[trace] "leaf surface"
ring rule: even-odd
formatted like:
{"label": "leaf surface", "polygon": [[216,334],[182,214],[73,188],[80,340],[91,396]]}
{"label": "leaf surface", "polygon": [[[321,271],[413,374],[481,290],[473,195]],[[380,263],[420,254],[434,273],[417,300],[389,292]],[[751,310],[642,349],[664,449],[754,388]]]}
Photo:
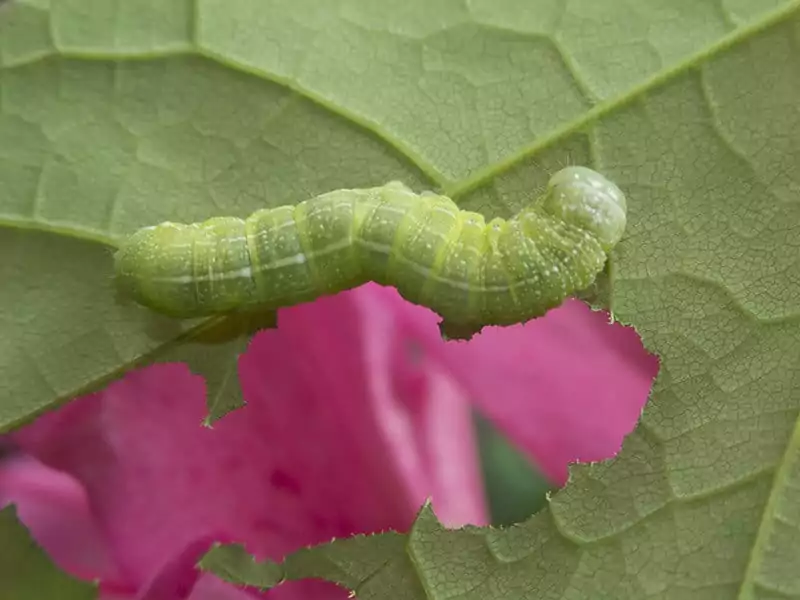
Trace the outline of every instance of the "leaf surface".
{"label": "leaf surface", "polygon": [[16,600],[39,600],[47,598],[55,598],[66,600],[94,600],[97,596],[97,590],[95,585],[77,580],[59,570],[51,561],[47,555],[31,537],[26,527],[18,519],[15,505],[9,505],[0,511],[0,597]]}
{"label": "leaf surface", "polygon": [[[636,598],[691,599],[800,597],[797,569],[797,430],[800,352],[800,112],[799,3],[785,0],[499,1],[342,2],[233,0],[229,2],[17,0],[0,11],[0,322],[0,421],[7,428],[147,361],[191,359],[191,347],[213,323],[177,324],[116,300],[111,284],[111,250],[124,233],[163,220],[194,220],[298,201],[327,190],[403,180],[415,190],[434,188],[452,195],[463,207],[507,217],[531,199],[553,170],[568,163],[592,165],[616,181],[630,197],[628,233],[614,255],[604,296],[617,319],[634,327],[661,361],[661,371],[642,421],[613,462],[574,467],[570,483],[533,519],[509,530],[442,532],[424,512],[415,537],[359,538],[376,549],[352,556],[348,540],[305,556],[303,574],[340,578],[330,566],[346,564],[347,587],[407,590],[410,598]],[[237,402],[229,374],[248,337],[212,346],[196,369],[211,372],[209,391],[224,411]],[[370,551],[401,569],[375,572]],[[419,541],[410,573],[407,547]]]}

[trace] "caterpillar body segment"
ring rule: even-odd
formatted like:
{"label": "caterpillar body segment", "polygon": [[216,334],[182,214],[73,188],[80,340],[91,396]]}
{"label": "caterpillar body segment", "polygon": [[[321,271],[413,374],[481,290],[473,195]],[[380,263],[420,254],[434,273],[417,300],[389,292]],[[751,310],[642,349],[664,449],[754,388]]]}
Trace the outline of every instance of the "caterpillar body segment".
{"label": "caterpillar body segment", "polygon": [[396,287],[403,298],[436,311],[448,325],[476,331],[484,326],[520,323],[541,315],[592,284],[625,230],[627,201],[618,187],[596,172],[583,167],[568,167],[553,175],[543,196],[513,218],[485,220],[481,214],[462,210],[449,198],[428,192],[418,195],[397,181],[377,188],[336,190],[292,206],[259,210],[245,219],[219,217],[195,224],[164,223],[137,231],[120,248],[115,257],[116,278],[122,291],[144,306],[173,317],[186,318],[241,311],[270,310],[301,303],[358,286],[369,281]]}

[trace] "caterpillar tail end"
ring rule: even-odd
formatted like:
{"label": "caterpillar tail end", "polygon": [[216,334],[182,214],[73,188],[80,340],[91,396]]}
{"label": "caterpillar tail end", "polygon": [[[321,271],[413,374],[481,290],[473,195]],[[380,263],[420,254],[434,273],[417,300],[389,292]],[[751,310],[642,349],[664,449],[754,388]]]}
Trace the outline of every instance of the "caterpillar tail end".
{"label": "caterpillar tail end", "polygon": [[134,274],[135,272],[131,267],[130,254],[127,247],[123,246],[114,253],[114,280],[115,292],[119,300],[125,304],[135,303],[140,304],[142,299],[139,293],[139,288],[138,281]]}
{"label": "caterpillar tail end", "polygon": [[128,302],[132,302],[166,316],[178,319],[189,318],[206,315],[198,314],[191,308],[185,308],[185,304],[192,308],[193,286],[184,273],[187,260],[187,253],[169,253],[165,259],[158,256],[159,242],[165,238],[171,242],[185,230],[184,226],[171,223],[164,223],[158,226],[141,228],[125,240],[114,253],[114,279],[117,297]]}

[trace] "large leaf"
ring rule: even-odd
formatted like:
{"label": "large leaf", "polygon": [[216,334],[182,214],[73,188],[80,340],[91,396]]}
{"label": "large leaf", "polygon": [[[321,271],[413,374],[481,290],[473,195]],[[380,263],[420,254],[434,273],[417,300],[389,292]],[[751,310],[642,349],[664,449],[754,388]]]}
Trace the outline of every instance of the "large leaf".
{"label": "large leaf", "polygon": [[[367,0],[344,3],[239,0],[223,3],[198,1],[15,0],[0,11],[0,304],[5,307],[0,342],[0,428],[8,428],[59,402],[100,387],[132,366],[155,361],[185,360],[207,377],[214,413],[222,413],[239,402],[235,359],[247,343],[247,335],[234,326],[225,342],[212,346],[195,340],[204,323],[176,323],[120,301],[112,288],[111,259],[113,244],[136,227],[161,221],[199,219],[221,214],[244,215],[257,208],[296,201],[337,187],[375,185],[400,178],[416,189],[431,187],[452,193],[464,206],[506,216],[528,201],[552,169],[567,162],[594,164],[627,185],[641,212],[651,198],[637,197],[637,172],[625,155],[638,155],[635,136],[611,136],[619,148],[601,144],[616,120],[597,120],[617,111],[618,98],[645,99],[645,82],[687,63],[739,23],[756,22],[776,2],[750,3],[720,9],[686,0],[667,7],[654,0],[631,12],[626,2],[488,2],[382,2],[379,8]],[[661,151],[652,148],[648,170]]]}
{"label": "large leaf", "polygon": [[[108,380],[133,365],[155,360],[186,360],[210,375],[210,391],[224,409],[236,395],[230,379],[247,334],[235,329],[212,349],[196,350],[209,323],[177,324],[116,301],[111,284],[110,246],[135,227],[163,220],[198,219],[296,201],[326,190],[402,179],[415,189],[436,188],[454,196],[463,207],[508,216],[530,199],[552,170],[566,163],[589,164],[613,178],[629,195],[630,225],[613,259],[608,297],[616,318],[635,327],[663,365],[648,409],[616,461],[574,468],[569,485],[533,520],[506,531],[440,532],[428,517],[414,531],[432,532],[415,557],[412,574],[378,582],[407,596],[446,598],[799,598],[796,471],[800,349],[800,109],[800,2],[785,0],[638,0],[528,0],[282,1],[18,0],[0,10],[0,316],[0,420],[6,427]],[[375,557],[397,558],[410,541],[397,533],[389,544],[370,537],[375,553],[354,553],[341,541],[325,549],[325,562],[305,561],[304,573],[333,577],[329,565],[347,563],[352,588],[376,570]]]}
{"label": "large leaf", "polygon": [[[798,514],[800,475],[798,421],[800,398],[800,330],[797,317],[800,304],[800,159],[800,55],[796,54],[800,16],[794,3],[699,50],[695,56],[668,66],[649,82],[596,109],[542,151],[545,156],[566,144],[585,142],[595,160],[614,173],[631,196],[631,227],[615,258],[612,301],[616,317],[636,327],[648,347],[660,355],[662,368],[651,400],[636,431],[627,440],[619,457],[609,463],[574,467],[569,485],[554,497],[548,509],[521,526],[502,531],[470,529],[455,532],[443,530],[426,510],[402,545],[395,534],[335,543],[289,556],[281,571],[270,565],[273,586],[284,578],[325,577],[358,591],[359,597],[459,598],[652,598],[699,599],[800,597]],[[235,548],[224,548],[209,556],[208,565],[225,558],[230,580],[264,585],[237,568]],[[528,177],[521,163],[499,177],[505,191],[513,188],[506,182]],[[647,40],[659,40],[658,25],[654,23]],[[391,538],[393,552],[380,554]],[[696,31],[685,24],[685,40]],[[246,561],[247,569],[262,571]]]}
{"label": "large leaf", "polygon": [[45,599],[74,600],[94,600],[97,596],[97,589],[95,585],[79,581],[61,572],[50,560],[44,551],[36,544],[23,524],[18,520],[15,505],[10,505],[0,510],[0,598],[11,600],[41,600]]}

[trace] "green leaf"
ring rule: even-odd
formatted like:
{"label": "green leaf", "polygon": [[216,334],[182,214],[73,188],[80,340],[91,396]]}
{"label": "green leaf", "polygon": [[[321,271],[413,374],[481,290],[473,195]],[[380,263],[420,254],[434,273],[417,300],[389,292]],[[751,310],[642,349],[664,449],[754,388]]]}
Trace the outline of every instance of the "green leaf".
{"label": "green leaf", "polygon": [[[435,597],[427,596],[415,564],[416,531],[424,530],[432,522],[435,529],[441,529],[427,505],[422,511],[410,539],[394,531],[370,536],[358,535],[344,539],[336,540],[333,544],[305,549],[290,555],[282,565],[255,561],[241,545],[219,545],[208,552],[198,565],[203,570],[213,572],[223,579],[236,585],[264,589],[269,589],[287,580],[300,580],[308,578],[321,578],[338,584],[353,591],[358,598],[399,600]],[[451,554],[451,559],[459,561],[468,557]],[[421,541],[430,541],[430,537]]]}
{"label": "green leaf", "polygon": [[[403,535],[337,541],[321,554],[304,550],[303,574],[329,577],[365,594],[382,586],[384,597],[419,597],[476,598],[654,598],[690,600],[798,597],[797,440],[800,349],[800,173],[800,53],[800,3],[796,0],[639,0],[549,0],[273,1],[18,0],[0,10],[0,282],[0,422],[6,427],[106,382],[139,363],[195,358],[194,369],[210,373],[209,396],[224,398],[219,413],[236,404],[239,392],[230,384],[236,358],[249,338],[231,323],[231,342],[208,345],[206,358],[196,361],[204,334],[217,323],[177,323],[117,302],[111,284],[111,248],[129,230],[164,220],[194,220],[298,201],[323,191],[402,180],[415,189],[442,189],[466,208],[507,217],[527,202],[553,170],[567,163],[591,165],[615,180],[629,195],[630,223],[598,296],[661,357],[661,371],[643,418],[615,461],[573,468],[570,483],[528,522],[504,531],[440,531],[423,512],[411,572]],[[394,569],[376,571],[375,557],[389,558]]]}
{"label": "green leaf", "polygon": [[[197,220],[220,214],[246,215],[259,208],[290,203],[339,187],[380,184],[397,177],[418,188],[430,185],[415,165],[367,129],[287,88],[202,57],[202,48],[189,55],[164,49],[180,46],[176,28],[170,29],[162,13],[179,14],[175,3],[103,2],[51,2],[49,11],[38,3],[14,3],[0,14],[0,188],[0,306],[4,307],[0,354],[0,429],[13,427],[66,400],[100,388],[135,366],[156,362],[191,359],[199,353],[211,398],[225,398],[224,406],[212,409],[217,416],[241,402],[238,383],[218,372],[236,373],[236,361],[250,334],[237,343],[191,346],[210,325],[204,322],[176,322],[119,300],[113,287],[113,245],[138,227],[166,220]],[[43,21],[58,51],[43,46],[30,47]],[[175,34],[174,43],[164,42],[167,28]],[[119,5],[113,19],[108,18],[110,4]],[[112,55],[138,59],[115,62]],[[110,38],[107,27],[118,28]]]}
{"label": "green leaf", "polygon": [[[268,589],[288,580],[323,578],[355,592],[355,597],[365,600],[405,599],[412,600],[457,600],[552,598],[587,598],[602,600],[623,597],[606,592],[620,574],[610,569],[612,561],[589,560],[581,567],[581,561],[574,554],[574,545],[561,537],[546,513],[534,517],[530,522],[503,530],[468,526],[460,529],[446,529],[437,520],[430,506],[425,505],[407,535],[391,532],[336,541],[290,554],[282,564],[252,561],[240,546],[220,546],[208,553],[199,566],[236,585]],[[570,582],[567,573],[574,571],[575,581]]]}
{"label": "green leaf", "polygon": [[[220,214],[244,215],[260,207],[291,203],[337,187],[380,184],[398,178],[417,189],[437,187],[454,195],[463,205],[493,215],[515,212],[546,181],[547,173],[567,162],[590,163],[623,177],[616,155],[598,146],[593,125],[620,105],[620,99],[641,97],[653,79],[683,68],[736,24],[756,23],[776,2],[728,7],[726,12],[686,0],[665,8],[657,1],[633,14],[621,3],[571,5],[565,12],[557,2],[475,2],[467,9],[457,1],[382,4],[379,11],[367,0],[351,1],[344,8],[314,0],[261,3],[255,0],[225,2],[68,0],[16,0],[0,11],[0,273],[0,306],[8,307],[0,349],[0,428],[9,429],[70,398],[100,388],[135,366],[166,360],[190,360],[195,332],[207,324],[174,322],[120,301],[111,287],[113,245],[135,228],[165,220],[197,220]],[[209,346],[198,371],[207,377],[210,398],[226,398],[214,416],[241,403],[241,395],[230,376],[248,337],[237,344]]]}
{"label": "green leaf", "polygon": [[40,600],[44,599],[75,600],[92,600],[97,598],[97,590],[95,585],[76,580],[58,569],[51,561],[47,555],[35,542],[24,525],[18,520],[16,506],[10,505],[0,511],[0,598],[11,600]]}

